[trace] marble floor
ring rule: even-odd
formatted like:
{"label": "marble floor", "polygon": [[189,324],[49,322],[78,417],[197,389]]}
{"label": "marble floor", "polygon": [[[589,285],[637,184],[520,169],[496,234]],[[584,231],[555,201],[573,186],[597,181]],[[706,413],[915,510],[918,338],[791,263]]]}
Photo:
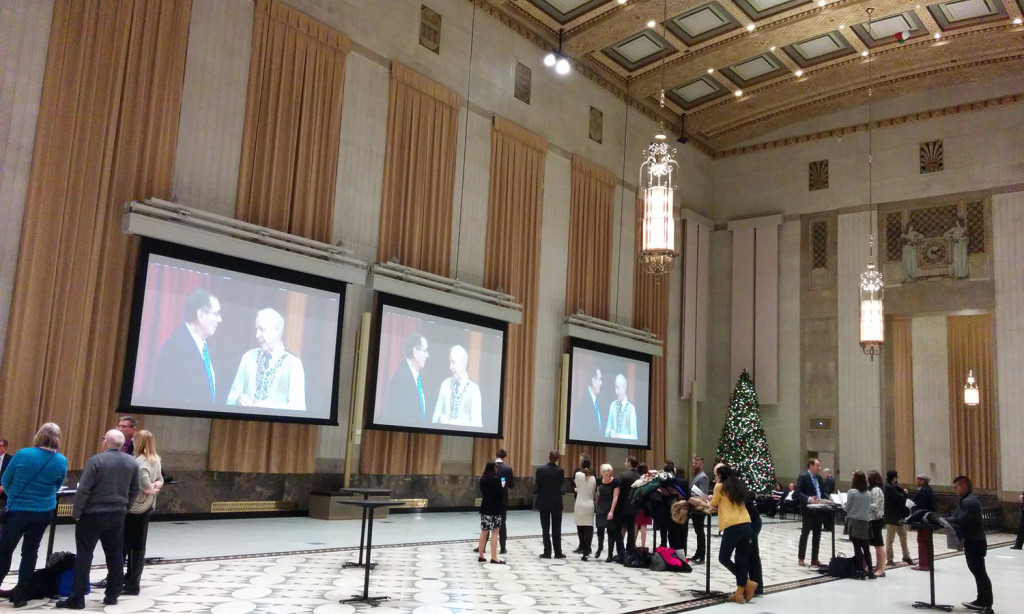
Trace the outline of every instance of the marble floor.
{"label": "marble floor", "polygon": [[[799,522],[767,520],[759,539],[768,594],[742,606],[719,599],[695,597],[690,591],[706,588],[706,567],[698,565],[691,574],[659,573],[570,556],[564,560],[540,560],[536,555],[542,550],[536,513],[516,510],[510,514],[507,565],[479,564],[471,547],[480,531],[477,513],[395,514],[375,522],[373,559],[379,566],[370,575],[370,594],[392,597],[378,607],[338,602],[362,590],[364,575],[360,568],[343,569],[343,564],[354,559],[358,548],[359,520],[325,521],[307,518],[278,518],[151,523],[147,556],[163,558],[146,568],[139,597],[123,597],[116,606],[103,606],[101,593],[87,596],[87,609],[112,614],[135,612],[238,614],[250,612],[281,614],[363,612],[466,613],[681,612],[699,609],[706,612],[747,611],[753,614],[823,613],[862,614],[866,605],[877,613],[911,612],[914,600],[928,600],[928,575],[900,564],[877,581],[832,580],[795,564]],[[1000,534],[989,536],[988,570],[995,586],[995,612],[1024,612],[1016,597],[1024,571],[1024,555],[1008,548],[1013,535]],[[961,554],[948,551],[937,543],[936,600],[967,611],[960,603],[975,598],[973,582]],[[715,561],[710,568],[710,589],[730,591],[731,575]],[[73,526],[58,526],[55,550],[74,550]],[[566,553],[577,543],[571,514],[562,520]],[[52,600],[33,600],[25,610],[53,609]],[[852,554],[851,544],[840,534],[836,541],[836,552]],[[822,561],[831,554],[830,534],[822,535]],[[95,581],[106,575],[100,566],[91,573]],[[3,584],[9,589],[15,581],[14,571]],[[718,537],[712,539],[712,556],[717,553]],[[916,545],[911,534],[912,555],[916,557]]]}

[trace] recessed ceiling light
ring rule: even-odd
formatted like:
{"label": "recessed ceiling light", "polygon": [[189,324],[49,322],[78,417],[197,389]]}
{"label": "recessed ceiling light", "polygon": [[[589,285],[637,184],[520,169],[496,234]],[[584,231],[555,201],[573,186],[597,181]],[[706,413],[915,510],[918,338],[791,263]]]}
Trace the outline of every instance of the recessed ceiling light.
{"label": "recessed ceiling light", "polygon": [[796,77],[800,77],[803,76],[803,71],[798,69],[794,73]]}
{"label": "recessed ceiling light", "polygon": [[735,92],[735,96],[737,97],[741,97],[743,94],[742,90],[736,90]]}
{"label": "recessed ceiling light", "polygon": [[868,56],[869,52],[866,50],[865,50],[861,52],[861,55],[865,57]]}
{"label": "recessed ceiling light", "polygon": [[707,71],[708,74],[712,74],[714,71],[714,69],[712,68],[708,68]]}
{"label": "recessed ceiling light", "polygon": [[648,28],[654,28],[657,24],[658,23],[654,20],[649,20],[646,25],[647,25]]}
{"label": "recessed ceiling light", "polygon": [[770,49],[770,51],[774,51],[776,50],[776,46],[771,46]]}
{"label": "recessed ceiling light", "polygon": [[840,30],[843,30],[845,27],[846,26],[841,24],[839,27]]}
{"label": "recessed ceiling light", "polygon": [[817,3],[819,7],[824,7],[826,3],[826,1],[824,0],[818,0],[818,3]]}
{"label": "recessed ceiling light", "polygon": [[1022,24],[1022,20],[1020,17],[1013,19],[1013,24],[1017,25],[1021,25]]}
{"label": "recessed ceiling light", "polygon": [[746,26],[747,31],[753,31],[755,28],[755,24],[751,23]]}
{"label": "recessed ceiling light", "polygon": [[621,4],[625,4],[627,0],[618,0],[618,4],[623,5]]}
{"label": "recessed ceiling light", "polygon": [[934,38],[936,39],[940,39],[941,37],[941,33],[937,32],[934,34]]}

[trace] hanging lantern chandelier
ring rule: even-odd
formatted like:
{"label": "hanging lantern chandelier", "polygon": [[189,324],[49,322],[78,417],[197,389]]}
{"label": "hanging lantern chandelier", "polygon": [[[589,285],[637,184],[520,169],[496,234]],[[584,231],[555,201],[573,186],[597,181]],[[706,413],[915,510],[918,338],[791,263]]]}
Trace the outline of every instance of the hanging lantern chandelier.
{"label": "hanging lantern chandelier", "polygon": [[976,406],[980,404],[980,393],[975,379],[973,375],[973,370],[969,370],[969,374],[967,378],[967,383],[964,388],[964,404],[970,406]]}
{"label": "hanging lantern chandelier", "polygon": [[[869,57],[868,64],[869,79],[868,86],[868,159],[869,193],[869,256],[866,269],[860,276],[859,292],[860,306],[860,344],[864,352],[873,360],[874,356],[879,355],[884,339],[884,308],[883,304],[884,280],[874,261],[874,246],[875,210],[873,201],[872,162],[872,101],[873,89],[871,65],[873,59]],[[872,31],[872,18],[873,8],[867,8],[868,30]]]}

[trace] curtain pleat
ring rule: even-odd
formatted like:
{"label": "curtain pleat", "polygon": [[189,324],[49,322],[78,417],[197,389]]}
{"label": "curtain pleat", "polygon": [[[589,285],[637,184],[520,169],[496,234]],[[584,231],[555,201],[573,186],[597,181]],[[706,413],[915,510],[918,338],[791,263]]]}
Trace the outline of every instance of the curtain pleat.
{"label": "curtain pleat", "polygon": [[485,465],[498,447],[504,448],[512,461],[525,467],[530,465],[533,424],[534,389],[541,232],[547,141],[497,116],[492,126],[490,176],[485,255],[484,285],[491,288],[500,286],[523,305],[523,322],[508,326],[503,392],[503,439],[496,443],[492,440],[478,439],[474,441],[473,464],[474,472]]}
{"label": "curtain pleat", "polygon": [[[643,263],[636,259],[634,266],[633,305],[633,327],[639,329],[647,329],[663,341],[667,339],[668,319],[669,277],[650,274]],[[667,442],[666,431],[667,420],[666,377],[665,357],[654,356],[651,363],[650,450],[638,450],[636,455],[641,462],[645,462],[652,468],[660,468],[666,459]],[[642,245],[642,230],[639,222],[643,217],[643,202],[638,197],[635,201],[635,245]]]}
{"label": "curtain pleat", "polygon": [[[974,487],[984,489],[999,489],[998,460],[999,445],[995,375],[994,329],[991,314],[977,315],[947,317],[948,374],[950,406],[951,467],[954,475],[964,474],[971,478]],[[969,370],[973,370],[979,390],[980,404],[976,406],[965,406],[963,392]]]}
{"label": "curtain pleat", "polygon": [[[450,271],[451,233],[459,111],[462,101],[457,94],[425,78],[397,62],[392,62],[387,139],[384,168],[378,249],[378,261],[388,261],[393,258],[404,265],[447,277]],[[441,436],[381,431],[366,428],[363,432],[360,453],[360,472],[371,474],[438,474],[441,470]]]}
{"label": "curtain pleat", "polygon": [[[342,34],[277,0],[259,0],[256,5],[241,159],[235,216],[241,220],[326,243],[332,240],[333,207],[339,149],[345,64],[350,41]],[[286,473],[313,473],[319,432],[316,426],[281,423],[214,420],[211,427],[208,462],[210,470],[223,471]]]}
{"label": "curtain pleat", "polygon": [[911,477],[916,475],[914,417],[913,355],[911,325],[911,319],[892,319],[890,325],[893,353],[893,382],[895,468],[908,484]]}
{"label": "curtain pleat", "polygon": [[98,450],[99,436],[114,425],[123,362],[137,242],[120,231],[123,202],[148,196],[169,197],[178,126],[190,8],[190,0],[155,3],[127,0],[112,2],[58,0],[54,5],[12,304],[5,358],[0,369],[0,420],[6,437],[16,447],[29,446],[40,423],[53,420],[63,429],[63,450],[74,469]]}
{"label": "curtain pleat", "polygon": [[[574,154],[571,164],[570,220],[568,234],[568,264],[566,280],[566,315],[573,314],[581,310],[593,317],[608,319],[610,311],[611,265],[614,207],[615,175]],[[590,456],[596,470],[600,461],[607,459],[607,452],[602,446],[566,445],[566,458],[574,462],[584,453]]]}

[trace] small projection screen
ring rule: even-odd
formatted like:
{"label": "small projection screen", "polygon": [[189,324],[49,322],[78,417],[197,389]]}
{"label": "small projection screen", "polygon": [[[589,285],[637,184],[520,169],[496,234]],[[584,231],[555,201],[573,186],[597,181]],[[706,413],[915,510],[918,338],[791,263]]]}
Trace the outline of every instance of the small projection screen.
{"label": "small projection screen", "polygon": [[567,442],[575,444],[644,448],[650,448],[650,374],[651,356],[570,337],[570,379],[567,421]]}

